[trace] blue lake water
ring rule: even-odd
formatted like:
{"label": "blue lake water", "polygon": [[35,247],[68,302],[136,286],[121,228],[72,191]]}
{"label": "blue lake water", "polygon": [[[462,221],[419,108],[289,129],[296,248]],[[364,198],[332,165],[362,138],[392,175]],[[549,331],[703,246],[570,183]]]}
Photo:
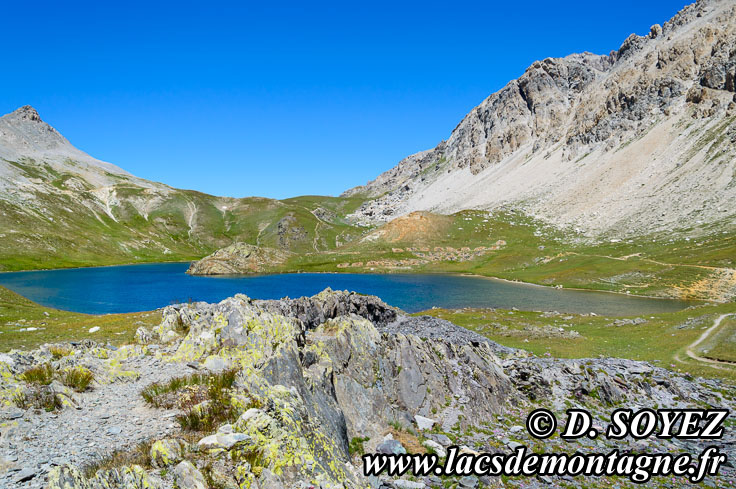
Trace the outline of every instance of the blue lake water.
{"label": "blue lake water", "polygon": [[149,310],[188,300],[216,302],[240,292],[257,299],[272,299],[313,295],[328,287],[379,296],[388,303],[410,312],[425,310],[435,306],[447,308],[480,307],[517,308],[523,310],[552,310],[580,313],[593,312],[604,315],[639,315],[680,310],[693,303],[681,301],[644,298],[599,292],[558,289],[469,276],[430,274],[334,274],[312,273],[251,276],[201,277],[185,275],[189,263],[162,263],[152,264],[43,271],[0,273],[0,284],[30,299],[48,307],[93,314],[129,312]]}

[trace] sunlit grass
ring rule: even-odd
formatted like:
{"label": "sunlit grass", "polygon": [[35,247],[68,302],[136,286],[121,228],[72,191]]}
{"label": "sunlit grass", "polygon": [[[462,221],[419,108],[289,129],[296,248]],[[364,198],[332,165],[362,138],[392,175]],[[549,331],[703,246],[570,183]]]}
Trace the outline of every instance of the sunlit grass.
{"label": "sunlit grass", "polygon": [[[418,313],[445,319],[485,336],[502,345],[526,350],[538,355],[567,358],[619,357],[647,361],[661,367],[689,373],[696,376],[716,377],[736,381],[736,368],[717,368],[689,358],[685,351],[713,322],[720,314],[736,312],[736,302],[716,305],[703,305],[676,312],[638,316],[646,321],[641,324],[624,324],[616,325],[615,321],[626,318],[616,318],[575,314],[565,314],[551,315],[547,313],[496,309],[434,309]],[[544,326],[553,326],[556,331],[560,327],[564,332],[575,331],[581,335],[578,339],[543,333]]]}
{"label": "sunlit grass", "polygon": [[89,369],[78,366],[77,367],[69,368],[61,374],[61,380],[63,384],[73,389],[77,392],[83,392],[89,389],[94,379],[94,374]]}
{"label": "sunlit grass", "polygon": [[[48,308],[35,303],[5,288],[0,285],[0,351],[8,351],[12,349],[33,349],[45,343],[60,343],[90,339],[102,342],[108,342],[115,345],[133,342],[136,329],[142,325],[149,328],[160,323],[161,317],[159,312],[145,312],[124,314],[88,315]],[[52,346],[48,350],[56,359],[69,353],[68,348],[59,346]],[[89,329],[96,326],[101,329],[95,333],[89,333]]]}

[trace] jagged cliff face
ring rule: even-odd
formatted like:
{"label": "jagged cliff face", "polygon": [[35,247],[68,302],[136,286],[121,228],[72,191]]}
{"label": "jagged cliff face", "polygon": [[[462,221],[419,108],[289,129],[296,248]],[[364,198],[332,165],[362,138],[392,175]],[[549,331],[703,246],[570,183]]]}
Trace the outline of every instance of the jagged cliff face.
{"label": "jagged cliff face", "polygon": [[662,26],[653,25],[648,36],[630,35],[618,50],[603,56],[586,53],[535,62],[523,75],[486,99],[465,117],[446,140],[433,149],[409,157],[365,186],[349,190],[348,195],[363,193],[379,198],[363,206],[353,217],[362,222],[381,221],[416,210],[429,210],[447,213],[469,208],[491,209],[507,204],[560,225],[570,225],[589,232],[638,233],[732,220],[736,206],[735,159],[736,146],[734,77],[736,73],[736,2],[730,1],[702,1],[687,7]]}

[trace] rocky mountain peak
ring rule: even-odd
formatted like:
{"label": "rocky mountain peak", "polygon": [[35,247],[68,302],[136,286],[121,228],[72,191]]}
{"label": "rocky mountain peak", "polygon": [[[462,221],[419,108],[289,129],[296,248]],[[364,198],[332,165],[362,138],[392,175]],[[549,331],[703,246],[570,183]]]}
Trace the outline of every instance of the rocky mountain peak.
{"label": "rocky mountain peak", "polygon": [[18,119],[35,122],[43,122],[40,117],[40,116],[35,108],[29,105],[26,105],[21,107],[9,114],[3,117]]}
{"label": "rocky mountain peak", "polygon": [[367,185],[348,190],[345,195],[359,194],[375,197],[352,216],[356,222],[374,224],[419,210],[447,214],[466,209],[492,210],[506,205],[559,226],[592,235],[608,233],[618,235],[638,234],[689,227],[726,218],[736,202],[736,191],[731,179],[736,161],[732,157],[736,142],[733,121],[736,111],[736,0],[706,1],[687,6],[666,23],[652,25],[646,35],[631,34],[608,56],[584,53],[535,61],[522,75],[482,101],[463,118],[446,140],[434,148],[408,157]]}
{"label": "rocky mountain peak", "polygon": [[51,126],[42,120],[36,109],[29,105],[25,105],[0,118],[0,133],[2,144],[23,155],[30,152],[45,151],[64,147],[72,148],[71,144],[57,131]]}
{"label": "rocky mountain peak", "polygon": [[[58,171],[79,174],[86,180],[94,182],[95,186],[108,184],[106,173],[129,176],[127,172],[111,164],[97,160],[73,146],[62,134],[49,124],[43,121],[35,108],[26,104],[12,112],[0,117],[0,159],[12,162],[22,161],[39,163],[44,162],[50,164]],[[11,188],[18,177],[16,170],[0,162],[0,190],[4,187],[3,177],[8,178]],[[71,167],[68,162],[75,162]]]}

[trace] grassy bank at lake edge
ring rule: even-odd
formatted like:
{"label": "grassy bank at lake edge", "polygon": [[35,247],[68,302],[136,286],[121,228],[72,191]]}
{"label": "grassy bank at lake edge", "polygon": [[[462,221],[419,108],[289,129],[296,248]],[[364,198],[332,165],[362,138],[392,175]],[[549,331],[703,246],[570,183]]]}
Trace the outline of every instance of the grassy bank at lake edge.
{"label": "grassy bank at lake edge", "polygon": [[[129,343],[133,341],[136,328],[140,326],[150,327],[160,323],[161,317],[158,312],[152,311],[120,314],[98,315],[89,315],[55,309],[42,306],[0,285],[0,351],[4,352],[14,349],[30,350],[44,343],[57,343],[90,339],[94,341],[116,345]],[[90,334],[89,329],[99,327],[98,331]]]}
{"label": "grassy bank at lake edge", "polygon": [[[388,273],[460,273],[549,286],[625,293],[640,296],[723,301],[732,300],[736,285],[736,241],[732,232],[715,230],[694,240],[677,233],[670,235],[661,234],[624,240],[600,239],[594,243],[553,227],[520,213],[506,212],[463,211],[451,216],[425,214],[427,218],[420,227],[413,219],[399,219],[382,228],[364,230],[361,236],[332,248],[306,251],[303,247],[285,263],[265,268],[266,273],[315,272]],[[97,254],[83,261],[40,259],[34,255],[0,258],[0,265],[6,270],[66,268],[70,267],[178,261],[189,261],[202,258],[200,254],[155,254],[132,260],[113,254]],[[307,206],[322,202],[322,197],[302,203]],[[331,235],[330,240],[340,241],[338,235]],[[482,253],[473,251],[483,247]]]}

